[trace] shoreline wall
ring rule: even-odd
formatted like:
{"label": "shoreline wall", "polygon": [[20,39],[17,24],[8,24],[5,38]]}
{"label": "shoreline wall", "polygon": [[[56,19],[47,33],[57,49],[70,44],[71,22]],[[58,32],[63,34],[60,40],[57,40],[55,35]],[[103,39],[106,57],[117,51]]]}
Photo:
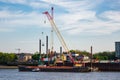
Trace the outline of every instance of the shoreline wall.
{"label": "shoreline wall", "polygon": [[18,66],[10,66],[0,65],[0,69],[18,69]]}

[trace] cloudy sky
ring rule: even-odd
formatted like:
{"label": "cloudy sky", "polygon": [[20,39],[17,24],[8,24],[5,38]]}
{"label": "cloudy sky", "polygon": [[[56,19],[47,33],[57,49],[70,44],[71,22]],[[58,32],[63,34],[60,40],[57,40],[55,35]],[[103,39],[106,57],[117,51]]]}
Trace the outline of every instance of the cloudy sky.
{"label": "cloudy sky", "polygon": [[[18,51],[16,49],[20,48],[22,53],[23,52],[28,52],[33,53],[37,51],[38,51],[38,45],[39,39],[40,39],[44,40],[42,42],[43,44],[45,40],[45,36],[48,35],[49,37],[49,44],[50,42],[51,26],[46,16],[47,15],[41,14],[45,11],[49,11],[49,14],[51,10],[50,10],[53,5],[54,9],[54,18],[55,22],[63,37],[69,49],[76,49],[90,51],[90,47],[92,44],[94,53],[96,52],[103,51],[114,51],[115,44],[114,46],[115,41],[120,41],[120,0],[0,0],[0,52],[16,52]],[[61,45],[55,33],[54,34],[54,46],[55,50],[59,51],[59,48]],[[44,51],[45,46],[42,47],[43,51]],[[49,47],[50,49],[50,44]]]}

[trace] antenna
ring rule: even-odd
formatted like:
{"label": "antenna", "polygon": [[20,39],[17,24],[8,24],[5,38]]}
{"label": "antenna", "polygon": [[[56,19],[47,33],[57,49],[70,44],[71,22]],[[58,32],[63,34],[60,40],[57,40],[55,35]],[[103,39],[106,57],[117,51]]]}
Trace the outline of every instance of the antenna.
{"label": "antenna", "polygon": [[[51,51],[52,53],[54,49],[53,45],[54,47],[54,36],[53,32],[54,34],[53,28],[52,26],[51,31]],[[54,9],[55,8],[51,7],[51,16],[53,20],[53,13]]]}
{"label": "antenna", "polygon": [[[42,31],[42,35],[44,38],[44,33]],[[44,42],[42,42],[42,46],[44,46]],[[43,40],[42,39],[42,41],[43,41]]]}

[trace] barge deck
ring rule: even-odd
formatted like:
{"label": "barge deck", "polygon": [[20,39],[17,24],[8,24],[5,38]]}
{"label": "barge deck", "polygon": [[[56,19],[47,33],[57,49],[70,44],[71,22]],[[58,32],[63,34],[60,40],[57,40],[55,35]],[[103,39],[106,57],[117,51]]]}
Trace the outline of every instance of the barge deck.
{"label": "barge deck", "polygon": [[87,67],[77,67],[63,66],[18,66],[19,71],[23,71],[36,72],[88,72],[91,70]]}

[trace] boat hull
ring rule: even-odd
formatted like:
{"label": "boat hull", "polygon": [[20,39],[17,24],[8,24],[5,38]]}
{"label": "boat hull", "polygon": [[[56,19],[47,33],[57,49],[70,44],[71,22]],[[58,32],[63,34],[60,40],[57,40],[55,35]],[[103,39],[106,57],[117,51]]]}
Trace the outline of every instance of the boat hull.
{"label": "boat hull", "polygon": [[75,67],[61,66],[18,66],[19,71],[24,71],[37,72],[88,72],[91,70],[87,67]]}

